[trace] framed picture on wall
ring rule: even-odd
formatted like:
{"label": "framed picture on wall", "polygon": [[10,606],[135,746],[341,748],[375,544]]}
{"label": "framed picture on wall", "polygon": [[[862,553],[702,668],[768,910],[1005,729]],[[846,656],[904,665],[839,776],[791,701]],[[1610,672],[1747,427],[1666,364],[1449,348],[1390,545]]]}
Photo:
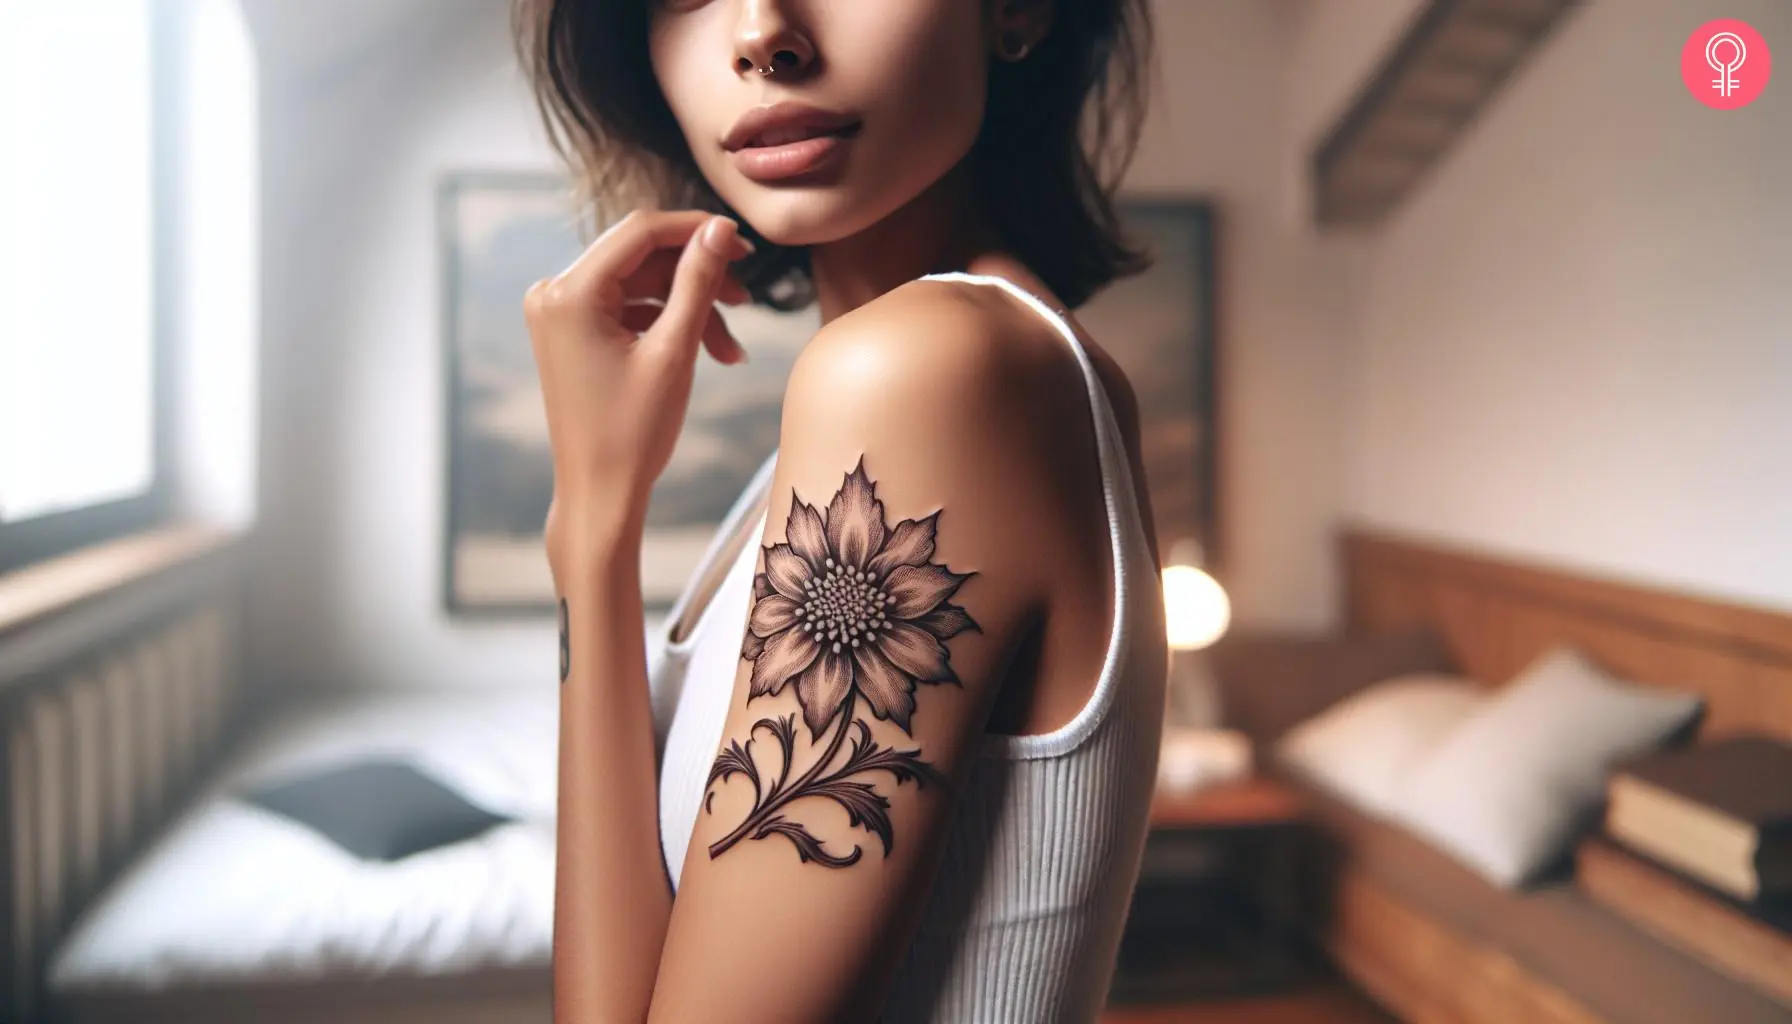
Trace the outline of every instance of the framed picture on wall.
{"label": "framed picture on wall", "polygon": [[[438,196],[447,377],[447,472],[443,585],[446,608],[457,614],[551,614],[555,602],[541,534],[553,486],[544,410],[520,300],[531,283],[564,269],[585,247],[565,177],[542,173],[456,173],[443,178]],[[1125,225],[1157,258],[1149,272],[1113,284],[1075,313],[1128,374],[1140,403],[1143,454],[1163,552],[1183,536],[1202,542],[1210,565],[1217,561],[1213,214],[1208,204],[1132,199],[1120,204]],[[817,313],[782,314],[754,307],[724,308],[723,315],[753,356],[745,366],[728,367],[700,358],[687,421],[670,463],[651,496],[642,556],[643,595],[650,614],[666,612],[691,574],[729,506],[777,443],[782,397],[796,355],[818,327]]]}
{"label": "framed picture on wall", "polygon": [[[455,614],[551,614],[555,600],[541,534],[552,492],[551,458],[536,369],[522,311],[522,296],[533,282],[564,270],[586,245],[566,178],[546,173],[454,173],[441,180],[438,200],[447,378],[447,473],[443,585],[445,606]],[[782,394],[797,353],[819,324],[815,313],[781,314],[758,308],[722,308],[732,333],[753,353],[750,363],[732,368],[699,358],[688,417],[668,468],[651,494],[642,554],[643,597],[650,614],[666,612],[691,574],[731,503],[777,444]]]}
{"label": "framed picture on wall", "polygon": [[1193,200],[1123,199],[1117,207],[1130,237],[1150,250],[1156,261],[1145,273],[1113,283],[1075,312],[1078,321],[1122,367],[1131,383],[1140,407],[1142,456],[1154,511],[1160,554],[1167,559],[1175,542],[1186,537],[1199,542],[1210,572],[1224,560],[1217,489],[1219,484],[1215,242],[1215,215],[1211,204]]}

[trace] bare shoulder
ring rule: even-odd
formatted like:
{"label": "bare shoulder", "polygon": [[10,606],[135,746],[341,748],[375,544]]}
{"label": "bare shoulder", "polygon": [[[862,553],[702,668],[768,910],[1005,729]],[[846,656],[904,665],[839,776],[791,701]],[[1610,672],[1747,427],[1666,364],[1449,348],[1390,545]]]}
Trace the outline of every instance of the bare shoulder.
{"label": "bare shoulder", "polygon": [[[1099,471],[1090,442],[1086,381],[1077,360],[1067,357],[1067,342],[1051,323],[998,288],[945,281],[913,281],[831,323],[828,338],[817,338],[816,361],[827,367],[815,375],[814,390],[831,393],[835,403],[857,390],[842,384],[841,364],[866,371],[862,381],[875,397],[909,409],[929,408],[964,434],[1007,438],[999,452],[985,446],[982,453],[1014,463],[1028,463],[1031,483],[1048,491],[1072,487],[1099,488]],[[1155,555],[1155,527],[1142,450],[1141,404],[1126,370],[1072,316],[1068,317],[1112,406],[1131,467],[1138,500]],[[1055,306],[1043,285],[1020,270],[1019,286]],[[1087,458],[1064,458],[1073,451],[1086,451]]]}
{"label": "bare shoulder", "polygon": [[[1015,325],[1013,311],[1002,307],[992,289],[918,280],[902,286],[828,323],[805,348],[792,375],[792,385],[810,384],[835,389],[866,385],[885,392],[893,388],[921,388],[932,402],[946,403],[992,388],[1026,368],[1028,349]],[[903,392],[904,400],[917,396]]]}
{"label": "bare shoulder", "polygon": [[803,350],[792,373],[785,403],[829,409],[851,404],[860,416],[882,409],[906,411],[910,417],[924,409],[933,418],[990,439],[1025,434],[1042,413],[1040,399],[1053,393],[1073,397],[1080,388],[1074,361],[1063,358],[1064,343],[1041,318],[996,289],[952,282],[912,281],[828,323]]}

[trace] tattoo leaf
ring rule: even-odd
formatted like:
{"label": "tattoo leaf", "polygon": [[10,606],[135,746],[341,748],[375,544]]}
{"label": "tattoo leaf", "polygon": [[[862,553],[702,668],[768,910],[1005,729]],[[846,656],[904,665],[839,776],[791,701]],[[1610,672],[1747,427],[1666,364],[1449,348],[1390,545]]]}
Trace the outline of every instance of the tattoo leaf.
{"label": "tattoo leaf", "polygon": [[846,764],[829,779],[846,777],[865,771],[887,771],[899,782],[913,781],[920,789],[929,784],[945,786],[947,778],[929,763],[920,759],[918,749],[902,751],[881,747],[871,740],[869,729],[862,720],[854,720],[855,732],[852,749]]}
{"label": "tattoo leaf", "polygon": [[783,835],[792,842],[798,853],[800,862],[814,861],[828,867],[847,867],[857,862],[862,854],[862,848],[855,846],[849,855],[842,857],[827,853],[820,841],[801,824],[778,815],[765,820],[753,834],[754,839],[762,839],[773,834]]}
{"label": "tattoo leaf", "polygon": [[871,784],[840,779],[831,779],[812,785],[805,795],[822,796],[833,800],[846,810],[851,825],[863,828],[875,834],[881,839],[886,857],[891,852],[893,841],[892,830],[888,812],[890,805],[888,799],[878,793]]}
{"label": "tattoo leaf", "polygon": [[782,764],[777,781],[769,795],[774,795],[782,790],[794,757],[795,729],[795,714],[787,716],[760,720],[753,726],[750,734],[764,728],[771,732],[780,745],[782,753]]}
{"label": "tattoo leaf", "polygon": [[705,786],[712,785],[719,780],[724,780],[737,773],[746,775],[752,782],[756,792],[761,788],[757,768],[750,756],[737,741],[731,741],[728,747],[720,752],[712,768]]}

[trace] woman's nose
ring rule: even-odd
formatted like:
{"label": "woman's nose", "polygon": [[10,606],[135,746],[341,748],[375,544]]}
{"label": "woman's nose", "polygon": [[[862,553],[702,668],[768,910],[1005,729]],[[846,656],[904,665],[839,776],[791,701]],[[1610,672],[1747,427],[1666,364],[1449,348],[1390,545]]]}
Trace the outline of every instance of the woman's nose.
{"label": "woman's nose", "polygon": [[789,17],[787,0],[744,0],[736,33],[734,69],[741,74],[768,75],[788,79],[808,72],[815,60],[815,48],[808,34]]}

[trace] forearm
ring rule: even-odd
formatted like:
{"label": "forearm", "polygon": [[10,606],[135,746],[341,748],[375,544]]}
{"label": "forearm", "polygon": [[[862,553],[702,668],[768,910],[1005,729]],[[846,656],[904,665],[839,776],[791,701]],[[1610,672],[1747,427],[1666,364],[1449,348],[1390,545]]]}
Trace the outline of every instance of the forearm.
{"label": "forearm", "polygon": [[638,531],[624,531],[561,563],[555,573],[564,604],[567,655],[560,702],[558,828],[554,952],[555,1021],[559,1024],[645,1020],[671,909],[671,895],[660,852],[652,725],[646,674]]}

